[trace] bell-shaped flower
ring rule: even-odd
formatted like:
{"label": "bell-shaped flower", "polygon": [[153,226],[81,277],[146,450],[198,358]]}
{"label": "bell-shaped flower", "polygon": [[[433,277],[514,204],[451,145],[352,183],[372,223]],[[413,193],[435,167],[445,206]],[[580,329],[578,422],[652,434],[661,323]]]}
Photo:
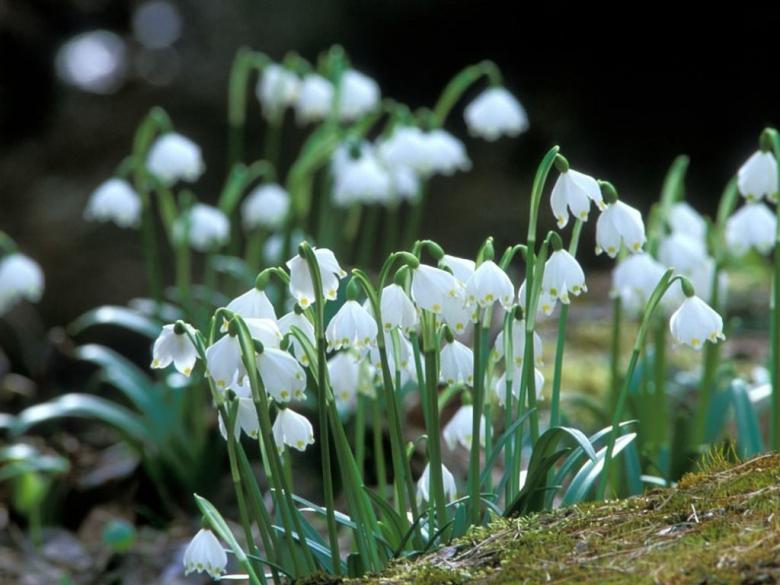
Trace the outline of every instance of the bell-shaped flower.
{"label": "bell-shaped flower", "polygon": [[658,257],[660,262],[666,266],[674,269],[678,272],[689,276],[700,264],[707,256],[707,252],[705,244],[703,240],[697,239],[680,232],[673,232],[664,238],[661,242],[658,251]]}
{"label": "bell-shaped flower", "polygon": [[[511,334],[512,342],[512,362],[515,367],[521,367],[524,361],[525,355],[525,342],[526,338],[525,323],[524,319],[513,321]],[[534,331],[533,337],[534,364],[537,366],[543,366],[543,351],[541,337]],[[499,360],[505,357],[504,331],[502,329],[497,335],[494,346],[496,359]]]}
{"label": "bell-shaped flower", "polygon": [[[417,483],[417,500],[419,504],[430,501],[430,494],[432,490],[432,486],[430,473],[430,463],[427,463]],[[441,465],[442,475],[442,480],[445,498],[449,501],[453,501],[457,496],[457,488],[453,474],[443,464]]]}
{"label": "bell-shaped flower", "polygon": [[440,381],[447,384],[465,384],[472,387],[474,381],[473,376],[473,366],[474,362],[473,351],[461,342],[456,340],[443,346],[440,355]]}
{"label": "bell-shaped flower", "polygon": [[749,201],[758,201],[765,197],[775,200],[778,190],[778,173],[777,162],[771,152],[755,151],[738,170],[737,181],[738,191]]}
{"label": "bell-shaped flower", "polygon": [[[538,300],[537,309],[537,314],[541,313],[546,316],[551,315],[555,308],[557,303],[557,298],[549,294],[546,290],[542,289]],[[527,295],[526,290],[526,281],[524,280],[518,290],[517,297],[519,306],[524,310],[526,310]]]}
{"label": "bell-shaped flower", "polygon": [[706,237],[707,227],[707,221],[692,207],[687,203],[682,201],[674,204],[670,207],[667,218],[667,222],[672,232],[681,233],[698,240],[704,241]]}
{"label": "bell-shaped flower", "polygon": [[178,220],[175,226],[175,232],[178,238],[186,236],[191,248],[201,252],[210,252],[223,245],[228,241],[230,234],[230,222],[226,215],[216,207],[200,203],[196,203]]}
{"label": "bell-shaped flower", "polygon": [[[503,372],[493,386],[494,393],[500,406],[505,408],[506,402],[506,391],[507,381],[506,372]],[[543,389],[545,382],[545,378],[542,372],[538,368],[534,368],[534,382],[535,394],[537,401],[543,400]],[[522,368],[514,368],[511,384],[511,391],[514,398],[519,400],[522,377]]]}
{"label": "bell-shaped flower", "polygon": [[351,348],[360,353],[366,352],[375,344],[378,331],[375,319],[361,304],[353,300],[347,300],[329,322],[326,331],[326,338],[328,342],[329,349]]}
{"label": "bell-shaped flower", "polygon": [[152,145],[147,155],[146,166],[149,172],[165,185],[172,185],[178,181],[194,182],[198,180],[205,170],[200,147],[191,140],[180,134],[173,132],[169,132],[158,137]]}
{"label": "bell-shaped flower", "polygon": [[349,351],[337,352],[333,357],[329,359],[327,364],[332,391],[338,406],[344,409],[350,409],[355,405],[358,393],[361,387],[361,360],[355,355]]}
{"label": "bell-shaped flower", "polygon": [[465,284],[476,270],[476,265],[475,261],[446,254],[440,259],[439,265],[443,268],[449,269],[452,273],[461,283]]}
{"label": "bell-shaped flower", "polygon": [[418,322],[418,317],[416,308],[402,287],[396,284],[392,284],[385,287],[381,293],[380,306],[383,328],[388,331],[394,328],[398,328],[405,332],[408,332],[416,329]]}
{"label": "bell-shaped flower", "polygon": [[454,298],[445,298],[440,315],[442,321],[450,327],[455,336],[462,337],[466,335],[471,329],[474,323],[478,322],[479,314],[476,306],[470,306],[465,303],[465,287],[461,287],[462,291],[461,296]]}
{"label": "bell-shaped flower", "polygon": [[[238,440],[242,431],[251,438],[256,439],[260,436],[260,423],[251,393],[248,380],[245,378],[243,383],[234,382],[230,387],[236,394],[236,400],[239,402],[236,410],[236,419],[234,429],[234,436]],[[218,420],[219,431],[223,438],[227,441],[227,421],[223,420],[221,413]]]}
{"label": "bell-shaped flower", "polygon": [[378,156],[387,165],[393,167],[407,167],[423,175],[431,174],[430,159],[427,136],[422,130],[415,126],[396,126],[390,136],[380,141],[377,147]]}
{"label": "bell-shaped flower", "polygon": [[528,120],[526,112],[518,100],[508,91],[502,87],[491,87],[484,91],[464,109],[464,119],[471,134],[489,141],[494,141],[503,135],[516,136],[528,129]]}
{"label": "bell-shaped flower", "polygon": [[723,333],[723,318],[705,302],[695,295],[686,298],[670,319],[670,329],[673,336],[676,341],[698,350],[702,347],[705,341],[715,343],[726,338]]}
{"label": "bell-shaped flower", "polygon": [[[283,335],[287,335],[291,333],[293,327],[299,329],[313,346],[315,343],[315,333],[313,325],[306,316],[295,311],[291,311],[280,318],[278,322],[279,329]],[[290,335],[290,348],[293,354],[304,367],[308,367],[310,363],[309,359],[300,341],[294,335]]]}
{"label": "bell-shaped flower", "polygon": [[[302,309],[306,309],[314,303],[316,298],[314,286],[307,261],[298,254],[287,262],[287,266],[290,271],[290,292]],[[322,283],[322,294],[326,300],[336,300],[340,278],[346,277],[346,272],[343,271],[331,250],[324,248],[315,248],[314,253],[320,272]]]}
{"label": "bell-shaped flower", "polygon": [[763,254],[768,254],[774,246],[775,242],[777,222],[775,214],[764,204],[760,202],[746,204],[738,210],[727,220],[725,236],[729,249],[738,256],[744,255],[750,248],[754,248]]}
{"label": "bell-shaped flower", "polygon": [[576,259],[567,250],[561,249],[552,253],[546,262],[542,282],[542,289],[552,297],[558,299],[566,305],[570,302],[569,292],[576,296],[587,291],[584,273]]}
{"label": "bell-shaped flower", "polygon": [[288,408],[284,408],[279,411],[272,427],[273,436],[277,447],[281,450],[288,446],[303,452],[308,445],[314,444],[314,438],[313,427],[306,417],[295,412]]}
{"label": "bell-shaped flower", "polygon": [[666,271],[663,265],[658,262],[646,253],[631,254],[615,266],[612,275],[612,294],[620,297],[623,307],[631,311],[640,310],[647,302]]}
{"label": "bell-shaped flower", "polygon": [[227,334],[216,341],[206,349],[206,365],[208,374],[219,389],[226,389],[231,382],[237,375],[241,379],[245,372],[242,362],[240,346],[237,337]]}
{"label": "bell-shaped flower", "polygon": [[44,287],[44,274],[38,263],[25,255],[15,252],[0,258],[0,313],[4,312],[13,304],[22,298],[31,302],[38,302],[42,295]]}
{"label": "bell-shaped flower", "polygon": [[368,76],[353,69],[349,69],[343,73],[340,79],[339,98],[339,116],[344,121],[352,121],[365,114],[378,108],[381,96],[378,84]]}
{"label": "bell-shaped flower", "polygon": [[269,119],[275,119],[287,107],[295,103],[300,87],[300,81],[296,74],[281,65],[273,63],[263,68],[261,77],[256,87],[256,94],[262,106],[265,116]]}
{"label": "bell-shaped flower", "polygon": [[204,572],[216,580],[225,572],[227,565],[227,556],[223,547],[210,529],[202,528],[193,538],[184,552],[183,561],[185,569],[185,575],[195,572]]}
{"label": "bell-shaped flower", "polygon": [[389,168],[391,184],[391,196],[387,203],[397,203],[402,201],[417,202],[420,192],[420,181],[418,175],[412,168],[405,166],[397,166]]}
{"label": "bell-shaped flower", "polygon": [[625,245],[629,251],[635,253],[641,251],[646,240],[644,223],[640,212],[634,208],[618,200],[614,203],[607,205],[598,218],[596,228],[597,254],[604,252],[612,258],[616,257],[621,248],[621,244]]}
{"label": "bell-shaped flower", "polygon": [[305,373],[302,367],[294,357],[286,351],[270,347],[266,347],[263,352],[257,355],[256,360],[258,370],[267,393],[279,402],[287,402],[292,399],[301,400],[305,397],[306,379]]}
{"label": "bell-shaped flower", "polygon": [[389,172],[371,152],[354,159],[348,159],[341,164],[335,179],[333,190],[333,201],[335,205],[342,207],[350,206],[354,203],[385,203],[391,198],[392,190],[392,180]]}
{"label": "bell-shaped flower", "polygon": [[[260,290],[253,286],[251,289],[232,300],[227,306],[226,309],[246,319],[264,319],[276,321],[276,314],[273,306],[264,290]],[[223,324],[223,332],[227,329]]]}
{"label": "bell-shaped flower", "polygon": [[586,222],[588,218],[591,201],[595,203],[599,209],[604,209],[605,205],[598,182],[592,176],[570,169],[561,173],[553,187],[550,200],[553,213],[556,219],[559,228],[565,227],[569,220],[569,213],[576,218]]}
{"label": "bell-shaped flower", "polygon": [[251,337],[255,340],[259,341],[265,347],[279,348],[283,337],[278,325],[272,318],[263,318],[253,317],[251,318],[243,318]]}
{"label": "bell-shaped flower", "polygon": [[286,190],[278,184],[271,183],[260,186],[253,190],[244,201],[241,206],[242,222],[245,230],[249,231],[259,228],[270,230],[275,230],[281,227],[287,217],[290,206],[290,197]]}
{"label": "bell-shaped flower", "polygon": [[477,303],[483,309],[491,306],[498,301],[504,309],[508,311],[514,300],[514,286],[504,271],[492,260],[486,260],[480,264],[466,282],[466,303],[471,304]]}
{"label": "bell-shaped flower", "polygon": [[334,89],[331,82],[318,74],[311,73],[306,75],[301,82],[295,106],[297,121],[301,124],[320,121],[326,118],[331,110],[333,101]]}
{"label": "bell-shaped flower", "polygon": [[[398,332],[392,332],[384,331],[384,340],[388,362],[388,366],[394,380],[396,372],[400,373],[401,383],[401,387],[411,380],[416,380],[416,373],[413,358],[413,349],[410,341]],[[369,354],[370,363],[374,365],[377,370],[381,370],[381,357],[378,348],[373,348]]]}
{"label": "bell-shaped flower", "polygon": [[84,213],[85,220],[104,222],[112,221],[121,228],[139,227],[141,220],[142,204],[139,196],[133,188],[127,181],[117,178],[112,178],[101,184],[91,195]]}
{"label": "bell-shaped flower", "polygon": [[442,129],[434,129],[427,133],[427,137],[428,163],[432,172],[449,176],[453,174],[457,171],[468,171],[471,167],[471,162],[466,152],[464,144],[454,136],[448,132]]}
{"label": "bell-shaped flower", "polygon": [[176,324],[168,324],[163,327],[153,346],[153,358],[151,364],[151,368],[162,369],[173,363],[175,368],[183,375],[190,376],[198,356],[197,351],[184,328],[190,328],[190,334],[194,333],[193,327],[186,324],[181,328]]}
{"label": "bell-shaped flower", "polygon": [[450,273],[444,270],[421,264],[411,272],[412,273],[411,296],[418,307],[436,314],[441,313],[445,304],[449,301],[459,300],[462,306],[464,304],[463,291],[460,282]]}
{"label": "bell-shaped flower", "polygon": [[[471,449],[473,434],[473,405],[462,405],[452,418],[445,426],[443,430],[443,437],[450,450],[459,444],[466,449]],[[480,445],[484,446],[486,434],[486,421],[483,415],[480,427]]]}

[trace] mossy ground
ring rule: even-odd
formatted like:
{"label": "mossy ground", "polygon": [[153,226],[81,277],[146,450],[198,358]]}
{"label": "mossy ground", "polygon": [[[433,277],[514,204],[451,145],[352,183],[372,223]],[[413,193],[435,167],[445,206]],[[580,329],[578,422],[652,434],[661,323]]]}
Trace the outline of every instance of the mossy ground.
{"label": "mossy ground", "polygon": [[438,584],[442,583],[505,584],[525,583],[632,584],[745,584],[780,583],[780,455],[772,454],[734,465],[719,461],[709,464],[708,469],[685,477],[675,489],[652,491],[644,496],[614,502],[585,504],[524,518],[497,520],[487,527],[473,531],[464,539],[414,562],[399,562],[380,575],[353,582],[365,585]]}

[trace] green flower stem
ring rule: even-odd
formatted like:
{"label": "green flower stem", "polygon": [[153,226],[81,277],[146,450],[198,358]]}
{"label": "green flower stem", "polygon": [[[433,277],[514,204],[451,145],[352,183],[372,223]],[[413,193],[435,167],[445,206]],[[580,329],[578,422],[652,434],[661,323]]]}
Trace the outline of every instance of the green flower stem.
{"label": "green flower stem", "polygon": [[377,239],[377,234],[381,217],[382,208],[377,204],[368,206],[365,212],[365,218],[361,226],[360,240],[357,249],[356,264],[360,266],[369,266],[373,256],[374,249]]}
{"label": "green flower stem", "polygon": [[[770,370],[772,385],[771,408],[771,438],[770,445],[773,450],[780,450],[780,304],[780,204],[776,208],[776,216],[778,220],[775,238],[774,270],[773,275],[772,297],[770,305],[771,317],[770,327],[771,355],[771,365]],[[774,128],[768,128],[763,132],[769,140],[776,160],[780,160],[780,134]],[[778,175],[780,180],[780,164],[778,164]]]}
{"label": "green flower stem", "polygon": [[443,91],[433,110],[432,123],[437,127],[441,127],[451,111],[466,91],[483,76],[488,78],[491,84],[496,85],[501,82],[501,74],[494,62],[488,60],[466,67],[450,81]]}
{"label": "green flower stem", "polygon": [[481,426],[484,402],[484,376],[482,364],[483,327],[480,319],[474,331],[473,366],[473,385],[472,438],[470,452],[468,477],[469,493],[469,504],[470,524],[476,526],[481,523],[480,476]]}
{"label": "green flower stem", "polygon": [[640,353],[644,345],[647,332],[653,321],[653,315],[665,292],[678,280],[682,281],[685,277],[673,276],[673,269],[669,269],[663,276],[648,300],[644,310],[625,377],[613,413],[611,428],[605,454],[604,467],[602,471],[596,491],[596,500],[604,500],[606,487],[609,482],[613,459],[613,453],[616,440],[619,433],[619,426],[623,411]]}
{"label": "green flower stem", "polygon": [[436,332],[436,316],[424,310],[422,327],[423,337],[423,353],[425,369],[425,382],[424,400],[426,404],[426,432],[428,436],[427,447],[430,470],[430,484],[429,496],[435,511],[436,526],[440,528],[444,526],[447,520],[446,503],[444,492],[442,469],[440,416],[438,406],[439,354],[440,350],[438,336]]}
{"label": "green flower stem", "polygon": [[[569,304],[562,304],[559,318],[552,386],[550,417],[550,426],[553,427],[559,426],[560,414],[560,392],[563,361]],[[572,256],[576,256],[579,240],[583,224],[582,220],[578,218],[575,222],[573,229],[569,248],[569,252]]]}
{"label": "green flower stem", "polygon": [[[653,367],[653,390],[652,423],[647,430],[653,434],[653,443],[657,454],[668,436],[669,416],[666,392],[666,340],[668,324],[664,318],[657,318],[655,326],[655,333],[653,343],[654,352]],[[708,347],[718,347],[720,344],[708,344]]]}
{"label": "green flower stem", "polygon": [[228,87],[228,158],[227,165],[229,170],[237,163],[243,161],[244,151],[244,130],[246,119],[248,87],[252,70],[260,71],[269,61],[267,56],[244,47],[238,50],[231,69]]}
{"label": "green flower stem", "polygon": [[[384,454],[383,435],[384,433],[382,411],[379,401],[378,395],[372,401],[373,427],[373,441],[375,469],[377,480],[378,493],[383,499],[387,497],[387,478],[385,458]],[[403,487],[401,487],[399,492],[403,493]]]}
{"label": "green flower stem", "polygon": [[[514,411],[512,387],[514,382],[515,371],[513,341],[512,337],[515,318],[514,313],[510,311],[505,314],[503,329],[503,345],[505,368],[505,413],[504,428],[508,429],[512,424]],[[509,478],[505,486],[505,502],[510,503],[513,499],[513,492],[519,480],[514,482],[514,459],[513,454],[514,450],[521,447],[517,441],[517,436],[513,434],[512,438],[506,442],[504,449],[504,459],[505,465],[509,470]]]}
{"label": "green flower stem", "polygon": [[622,300],[619,294],[613,298],[613,314],[611,338],[610,349],[610,392],[609,396],[610,404],[610,410],[614,411],[619,396],[621,382],[620,367],[621,329],[623,317]]}

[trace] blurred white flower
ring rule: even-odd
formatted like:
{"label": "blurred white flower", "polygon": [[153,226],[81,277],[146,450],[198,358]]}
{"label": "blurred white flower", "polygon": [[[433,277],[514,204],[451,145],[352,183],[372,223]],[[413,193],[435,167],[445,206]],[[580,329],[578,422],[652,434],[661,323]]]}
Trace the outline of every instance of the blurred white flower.
{"label": "blurred white flower", "polygon": [[474,381],[473,374],[474,359],[472,350],[461,342],[455,340],[451,343],[447,343],[441,350],[440,355],[440,381],[447,384],[465,384],[472,387]]}
{"label": "blurred white flower", "polygon": [[753,203],[749,202],[738,210],[727,220],[725,236],[729,249],[739,256],[744,255],[750,248],[754,248],[763,254],[768,254],[774,246],[775,242],[777,221],[774,213],[764,204],[760,202]]}
{"label": "blurred white flower", "polygon": [[471,167],[471,162],[466,152],[464,144],[454,136],[448,132],[442,129],[435,129],[427,132],[427,145],[430,168],[432,172],[439,173],[448,176],[453,174],[457,171],[468,171]]}
{"label": "blurred white flower", "polygon": [[[235,382],[230,387],[236,394],[236,399],[238,402],[234,432],[235,439],[239,439],[242,431],[251,438],[256,439],[260,436],[260,425],[248,380],[245,378],[242,384]],[[227,424],[220,413],[218,420],[218,426],[223,439],[227,440]]]}
{"label": "blurred white flower", "polygon": [[329,349],[335,349],[350,348],[360,353],[365,353],[376,344],[378,329],[374,318],[359,302],[352,300],[347,300],[329,322],[326,331],[326,337]]}
{"label": "blurred white flower", "polygon": [[[498,402],[501,407],[505,407],[506,401],[506,387],[507,381],[505,371],[496,381],[493,387],[494,392]],[[543,400],[543,389],[545,382],[544,376],[538,368],[534,368],[534,380],[535,394],[537,401]],[[514,398],[519,399],[520,393],[520,389],[522,378],[522,368],[514,368],[513,373],[511,391]]]}
{"label": "blurred white flower", "polygon": [[361,361],[352,353],[348,351],[343,351],[337,353],[328,360],[328,369],[331,386],[335,399],[339,407],[348,410],[354,407],[361,384]]}
{"label": "blurred white flower", "polygon": [[[470,449],[473,436],[473,405],[463,405],[459,409],[443,429],[443,437],[449,448],[454,449],[459,444],[466,449]],[[485,443],[485,419],[483,415],[480,427],[480,443],[483,447]]]}
{"label": "blurred white flower", "polygon": [[335,178],[333,189],[333,201],[335,205],[343,207],[352,205],[354,203],[386,203],[390,200],[393,188],[391,176],[387,168],[382,165],[372,151],[362,153],[358,158],[348,158],[341,163]]}
{"label": "blurred white flower", "polygon": [[[512,362],[515,367],[521,367],[525,357],[525,341],[526,337],[525,326],[525,319],[515,320],[512,326]],[[542,340],[538,334],[534,331],[533,338],[534,360],[536,366],[543,366],[543,355]],[[502,329],[497,335],[494,346],[497,360],[505,357],[504,336],[504,332]]]}
{"label": "blurred white flower", "polygon": [[687,203],[683,201],[672,204],[670,208],[667,220],[672,232],[684,234],[695,239],[704,241],[706,237],[707,227],[706,220],[693,208]]}
{"label": "blurred white flower", "polygon": [[186,549],[183,558],[183,562],[185,569],[185,575],[195,572],[205,572],[215,579],[219,578],[226,570],[227,562],[227,556],[222,546],[210,529],[202,528],[193,538]]}
{"label": "blurred white flower", "polygon": [[152,145],[147,155],[146,164],[148,171],[165,185],[171,185],[180,180],[191,182],[197,181],[205,170],[200,147],[192,141],[184,136],[175,132],[169,132],[159,136]]}
{"label": "blurred white flower", "polygon": [[151,364],[151,368],[162,369],[173,363],[175,368],[183,375],[190,376],[198,356],[197,350],[193,345],[184,327],[190,328],[190,333],[194,333],[192,327],[186,324],[180,327],[175,324],[168,324],[163,327],[153,346],[153,358]]}
{"label": "blurred white flower", "polygon": [[528,120],[526,112],[518,100],[508,91],[502,87],[491,87],[484,91],[464,109],[464,118],[471,134],[493,142],[502,135],[516,136],[528,129]]}
{"label": "blurred white flower", "polygon": [[479,265],[466,282],[466,299],[469,304],[477,304],[482,308],[491,307],[495,302],[499,302],[504,309],[508,311],[514,300],[514,286],[504,271],[492,260],[486,260]]}
{"label": "blurred white flower", "polygon": [[542,280],[542,289],[551,297],[557,299],[567,305],[570,301],[569,293],[577,296],[583,292],[587,292],[584,273],[578,262],[568,251],[562,249],[553,252],[546,262]]}
{"label": "blurred white flower", "polygon": [[353,69],[349,69],[343,73],[340,80],[339,97],[339,117],[345,121],[352,121],[366,113],[378,109],[381,95],[379,85],[368,76]]}
{"label": "blurred white flower", "polygon": [[332,107],[334,91],[332,83],[323,77],[317,74],[307,74],[301,83],[297,98],[296,107],[297,121],[302,124],[319,121],[327,117]]}
{"label": "blurred white flower", "polygon": [[268,119],[274,119],[287,107],[295,103],[300,87],[300,80],[295,73],[278,64],[272,63],[263,68],[261,77],[256,87],[256,94],[263,108],[263,112]]}
{"label": "blurred white flower", "polygon": [[658,251],[658,257],[661,263],[668,267],[673,268],[678,272],[689,276],[700,264],[707,256],[706,246],[704,241],[690,236],[682,232],[673,232],[662,239]]}
{"label": "blurred white flower", "polygon": [[[287,262],[287,266],[290,271],[290,279],[289,288],[291,294],[302,308],[306,309],[314,303],[316,298],[312,279],[307,261],[297,254]],[[322,293],[326,301],[336,299],[340,279],[346,276],[346,272],[342,270],[335,256],[331,250],[324,248],[315,248],[314,252],[321,276],[322,284]]]}
{"label": "blurred white flower", "polygon": [[623,243],[631,253],[640,252],[646,240],[644,223],[640,212],[634,208],[618,200],[614,203],[607,205],[598,218],[596,228],[597,254],[604,252],[612,258],[616,257]]}
{"label": "blurred white flower", "polygon": [[755,151],[738,170],[737,183],[739,192],[749,201],[758,201],[765,197],[775,200],[778,190],[778,173],[777,162],[771,152]]}
{"label": "blurred white flower", "polygon": [[[537,314],[541,313],[546,316],[551,315],[555,308],[557,303],[557,298],[551,296],[546,290],[542,289],[539,298],[537,308]],[[527,298],[526,287],[526,281],[524,280],[518,290],[517,297],[519,306],[525,311]]]}
{"label": "blurred white flower", "polygon": [[[266,264],[270,266],[278,265],[283,262],[285,255],[283,254],[285,246],[285,234],[281,233],[274,233],[267,238],[263,247],[263,258]],[[289,251],[295,251],[302,241],[307,240],[312,241],[301,230],[296,228],[290,234]]]}
{"label": "blurred white flower", "polygon": [[595,203],[599,209],[604,209],[605,205],[598,182],[592,176],[571,169],[560,174],[553,187],[550,200],[551,206],[559,228],[565,227],[569,219],[569,212],[576,218],[584,221],[588,219],[591,201]]}
{"label": "blurred white flower", "polygon": [[139,196],[127,181],[117,178],[112,178],[101,184],[91,195],[84,213],[84,219],[103,222],[112,221],[121,228],[138,227],[141,221],[142,204]]}
{"label": "blurred white flower", "polygon": [[226,215],[216,207],[200,203],[196,203],[176,221],[175,232],[178,239],[186,234],[187,240],[192,248],[201,252],[208,252],[220,247],[228,241],[230,234],[230,223]]}
{"label": "blurred white flower", "polygon": [[253,190],[244,201],[241,206],[242,220],[245,230],[250,231],[258,227],[270,230],[275,230],[281,227],[287,216],[290,206],[290,198],[286,190],[278,184],[273,183],[262,185]]}
{"label": "blurred white flower", "polygon": [[[430,462],[425,467],[422,474],[417,483],[417,499],[418,503],[427,502],[430,498],[431,486],[432,488],[430,473]],[[441,465],[442,473],[442,480],[445,498],[449,501],[453,501],[457,496],[457,488],[453,474],[443,464]]]}
{"label": "blurred white flower", "polygon": [[612,294],[620,296],[623,306],[630,311],[636,311],[642,309],[655,289],[666,271],[663,265],[658,262],[645,252],[630,255],[616,265],[612,274]]}
{"label": "blurred white flower", "polygon": [[[280,318],[278,322],[279,329],[283,335],[289,334],[294,326],[298,328],[304,335],[312,345],[315,345],[315,333],[313,325],[306,316],[295,311],[291,311]],[[304,367],[308,367],[310,362],[300,342],[294,335],[290,335],[290,348],[293,354]]]}
{"label": "blurred white flower", "polygon": [[[238,337],[228,334],[217,340],[206,349],[207,372],[214,382],[217,388],[224,389],[237,377],[241,380],[246,374],[241,357],[241,352]],[[252,338],[260,342],[265,349],[278,348],[282,338],[281,332],[275,322],[269,319],[255,318],[243,319]]]}
{"label": "blurred white flower", "polygon": [[699,350],[707,340],[714,343],[724,339],[723,330],[723,322],[721,316],[706,303],[697,296],[692,296],[686,298],[670,319],[670,330],[675,340],[693,348]]}
{"label": "blurred white flower", "polygon": [[286,445],[296,449],[300,451],[304,451],[308,445],[314,444],[314,437],[312,425],[306,417],[295,412],[288,408],[284,408],[279,411],[272,427],[273,436],[277,446],[280,449],[284,449]]}
{"label": "blurred white flower", "polygon": [[38,263],[21,253],[14,252],[5,256],[0,259],[0,313],[4,312],[20,299],[24,299],[33,302],[38,302],[42,295],[44,287],[44,274]]}

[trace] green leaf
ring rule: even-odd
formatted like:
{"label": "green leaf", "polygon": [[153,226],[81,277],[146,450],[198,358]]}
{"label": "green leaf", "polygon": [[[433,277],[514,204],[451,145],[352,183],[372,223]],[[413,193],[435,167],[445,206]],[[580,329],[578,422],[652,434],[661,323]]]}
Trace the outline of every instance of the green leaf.
{"label": "green leaf", "polygon": [[492,448],[490,455],[484,465],[480,477],[480,485],[485,484],[499,456],[503,449],[505,444],[514,433],[520,425],[522,425],[529,415],[537,409],[529,409],[524,415],[514,422],[505,430]]}
{"label": "green leaf", "polygon": [[222,516],[216,508],[208,500],[194,493],[196,504],[214,531],[229,547],[233,552],[236,558],[240,563],[248,565],[246,555]]}
{"label": "green leaf", "polygon": [[749,458],[765,451],[761,434],[761,428],[746,386],[742,380],[736,379],[731,382],[730,391],[737,429],[737,446],[740,457]]}
{"label": "green leaf", "polygon": [[371,490],[364,486],[364,489],[379,510],[381,519],[387,530],[382,532],[393,549],[397,549],[405,531],[403,520],[398,513],[387,501]]}
{"label": "green leaf", "polygon": [[[563,495],[562,506],[571,505],[585,500],[590,492],[594,487],[604,467],[606,452],[608,447],[603,447],[599,452],[596,458],[585,462],[573,479]],[[630,433],[621,436],[616,439],[613,451],[613,457],[617,456],[620,452],[628,446],[636,437],[636,433]]]}
{"label": "green leaf", "polygon": [[134,310],[119,306],[112,306],[106,305],[91,310],[81,315],[68,326],[69,335],[75,336],[92,327],[104,325],[114,326],[132,331],[154,340],[160,333],[162,327],[160,323]]}

